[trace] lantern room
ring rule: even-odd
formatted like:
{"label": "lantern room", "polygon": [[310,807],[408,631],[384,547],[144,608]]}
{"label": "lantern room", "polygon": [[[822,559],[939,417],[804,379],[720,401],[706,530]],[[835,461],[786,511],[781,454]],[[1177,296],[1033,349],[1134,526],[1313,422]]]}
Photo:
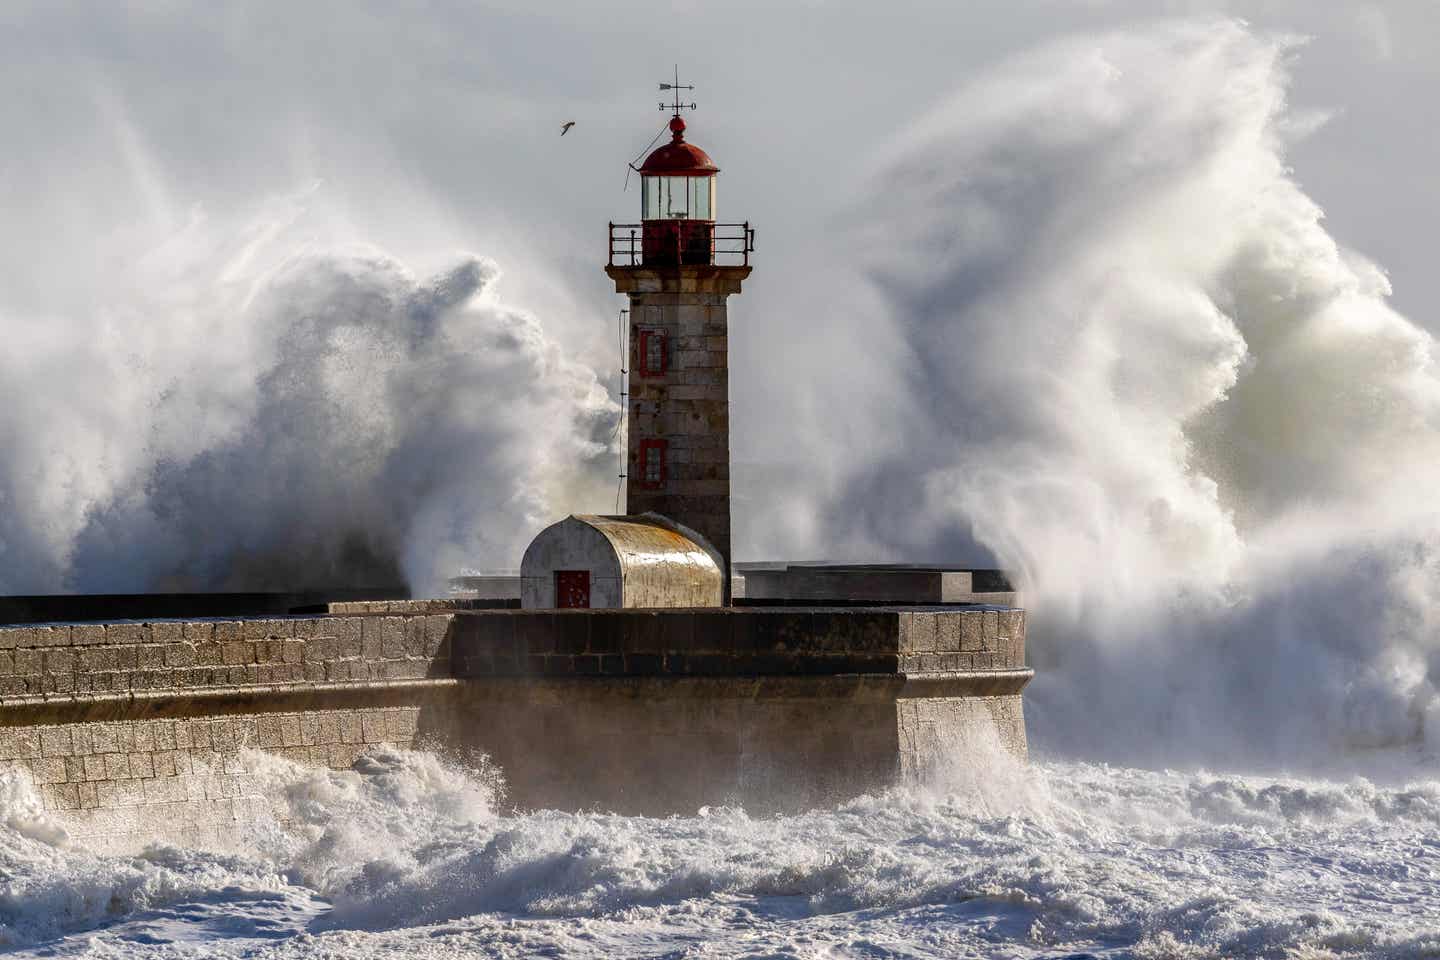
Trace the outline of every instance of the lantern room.
{"label": "lantern room", "polygon": [[684,140],[685,121],[677,114],[669,123],[673,141],[654,150],[639,169],[642,187],[642,242],[644,263],[652,265],[705,265],[713,262],[715,215],[715,179],[719,170],[703,150]]}

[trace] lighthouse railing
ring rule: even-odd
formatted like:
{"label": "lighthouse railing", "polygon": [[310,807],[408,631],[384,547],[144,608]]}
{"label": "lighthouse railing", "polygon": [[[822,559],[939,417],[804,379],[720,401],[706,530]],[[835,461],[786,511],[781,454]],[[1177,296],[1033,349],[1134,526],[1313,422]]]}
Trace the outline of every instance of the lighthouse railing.
{"label": "lighthouse railing", "polygon": [[[740,223],[710,223],[710,265],[723,266],[749,266],[750,255],[754,250],[755,229],[747,222]],[[622,267],[637,267],[646,265],[645,250],[645,223],[617,223],[611,222],[609,226],[608,265]],[[683,251],[679,248],[681,232],[675,231],[677,249],[673,257],[667,253],[651,266],[673,266],[679,263],[693,263],[691,251]],[[652,221],[652,223],[674,223],[674,221]]]}

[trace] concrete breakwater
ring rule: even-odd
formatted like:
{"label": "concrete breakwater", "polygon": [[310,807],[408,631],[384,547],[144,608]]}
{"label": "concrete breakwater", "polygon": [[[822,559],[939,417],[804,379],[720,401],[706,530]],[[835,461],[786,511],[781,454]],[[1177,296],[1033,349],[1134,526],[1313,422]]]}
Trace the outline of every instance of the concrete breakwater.
{"label": "concrete breakwater", "polygon": [[504,772],[507,801],[519,807],[603,808],[628,813],[685,812],[705,803],[738,802],[758,812],[832,801],[922,772],[966,743],[993,736],[1016,755],[1026,751],[1020,692],[1033,673],[1024,666],[1024,613],[1008,608],[796,608],[548,611],[468,610],[453,601],[334,604],[329,615],[237,620],[137,621],[0,628],[0,766],[23,765],[72,834],[104,847],[125,848],[155,839],[222,847],[238,826],[264,816],[270,806],[244,761],[247,748],[341,770],[380,744],[424,747],[463,761],[483,752]]}

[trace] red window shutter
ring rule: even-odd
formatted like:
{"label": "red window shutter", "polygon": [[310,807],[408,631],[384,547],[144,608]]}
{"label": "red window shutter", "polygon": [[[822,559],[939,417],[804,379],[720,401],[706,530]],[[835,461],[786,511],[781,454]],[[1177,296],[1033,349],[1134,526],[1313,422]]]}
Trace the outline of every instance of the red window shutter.
{"label": "red window shutter", "polygon": [[639,355],[639,368],[642,376],[649,377],[664,376],[668,369],[668,348],[667,337],[663,331],[646,330],[640,332]]}
{"label": "red window shutter", "polygon": [[640,441],[638,470],[639,486],[649,489],[659,489],[664,487],[666,479],[666,459],[667,441],[660,439],[649,439]]}

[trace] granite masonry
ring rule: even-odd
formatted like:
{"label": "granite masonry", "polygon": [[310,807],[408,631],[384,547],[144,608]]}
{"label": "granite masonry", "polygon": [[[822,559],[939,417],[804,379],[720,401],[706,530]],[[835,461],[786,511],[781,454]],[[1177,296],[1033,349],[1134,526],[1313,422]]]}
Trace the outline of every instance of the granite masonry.
{"label": "granite masonry", "polygon": [[222,847],[239,826],[274,813],[254,777],[252,749],[340,770],[381,744],[431,749],[463,761],[484,753],[500,768],[507,783],[506,802],[517,807],[603,808],[628,813],[687,812],[704,803],[739,802],[756,811],[791,809],[853,795],[955,760],[956,748],[982,736],[1023,757],[1026,747],[1020,692],[1033,673],[1024,666],[1024,613],[1010,608],[742,608],[540,611],[473,609],[464,600],[333,604],[330,615],[247,620],[137,621],[0,628],[0,767],[22,766],[72,833],[98,845],[125,849],[156,839]]}

